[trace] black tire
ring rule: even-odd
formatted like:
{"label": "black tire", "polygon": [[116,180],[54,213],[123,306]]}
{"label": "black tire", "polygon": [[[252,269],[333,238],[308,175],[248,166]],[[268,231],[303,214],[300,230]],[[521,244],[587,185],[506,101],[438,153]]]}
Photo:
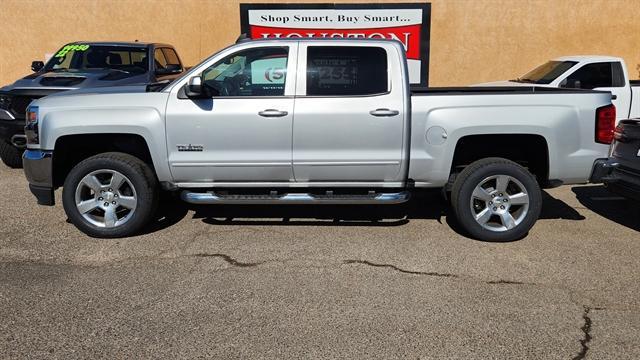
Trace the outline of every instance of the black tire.
{"label": "black tire", "polygon": [[23,150],[17,148],[11,144],[3,140],[0,140],[0,157],[5,165],[11,168],[22,168],[22,156]]}
{"label": "black tire", "polygon": [[[80,230],[90,236],[98,238],[112,238],[125,237],[137,234],[152,219],[158,205],[159,194],[157,178],[150,167],[138,158],[124,153],[111,152],[96,155],[86,159],[75,166],[67,176],[64,184],[62,196],[63,204],[66,213],[71,222]],[[135,210],[128,220],[122,224],[110,228],[97,226],[83,217],[76,205],[76,190],[79,184],[85,176],[99,170],[108,170],[118,172],[125,176],[135,191]]]}
{"label": "black tire", "polygon": [[[525,236],[538,219],[542,206],[542,197],[540,187],[534,176],[526,169],[514,162],[503,158],[486,158],[475,162],[466,167],[456,178],[451,193],[451,205],[459,225],[470,235],[477,239],[485,241],[503,242],[517,240]],[[509,187],[504,193],[520,187],[525,187],[518,194],[523,193],[528,196],[528,205],[513,205],[516,201],[516,195],[509,204],[510,197],[507,193],[505,198],[497,195],[506,195],[497,191],[498,185],[497,180],[482,181],[499,176],[503,179],[505,175],[510,179],[507,183]],[[489,187],[487,193],[491,202],[484,202],[473,195],[476,187],[482,184],[490,184],[494,181],[495,187]],[[521,221],[509,229],[506,225],[503,216],[494,213],[491,209],[496,209],[504,215],[509,212],[511,220],[517,217]],[[488,209],[488,216],[490,220],[483,225],[475,218]],[[506,210],[500,210],[501,205],[506,206]],[[513,216],[511,211],[515,211]]]}

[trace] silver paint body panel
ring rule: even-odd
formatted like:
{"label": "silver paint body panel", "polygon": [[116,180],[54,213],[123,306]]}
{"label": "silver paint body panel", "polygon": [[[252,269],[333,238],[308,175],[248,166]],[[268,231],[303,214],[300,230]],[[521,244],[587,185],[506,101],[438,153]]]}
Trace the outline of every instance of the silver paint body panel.
{"label": "silver paint body panel", "polygon": [[[285,96],[275,97],[221,97],[210,99],[182,99],[177,96],[181,86],[174,86],[171,91],[166,111],[166,136],[168,147],[168,161],[175,182],[245,182],[278,181],[295,182],[292,167],[292,134],[294,111],[295,76],[297,63],[298,44],[294,41],[277,44],[288,47],[287,76],[285,84]],[[240,46],[225,49],[209,60],[198,66],[198,73],[225,57],[239,51],[264,46],[264,44],[248,43]],[[203,144],[204,152],[178,152],[176,144]],[[275,109],[288,113],[281,117],[263,117],[258,113],[268,109]]]}
{"label": "silver paint body panel", "polygon": [[[377,45],[386,49],[389,74],[395,74],[399,76],[388,76],[388,93],[364,96],[306,96],[307,68],[307,47],[312,46],[322,46],[324,43],[310,42],[300,43],[295,106],[295,119],[293,131],[293,165],[296,182],[351,182],[355,181],[392,182],[404,181],[404,150],[408,148],[407,128],[409,111],[405,105],[408,101],[404,80],[408,76],[402,56],[402,50],[394,43],[389,42]],[[381,117],[373,116],[371,112],[382,108],[397,111],[398,115]],[[373,46],[369,43],[338,42],[332,46]]]}

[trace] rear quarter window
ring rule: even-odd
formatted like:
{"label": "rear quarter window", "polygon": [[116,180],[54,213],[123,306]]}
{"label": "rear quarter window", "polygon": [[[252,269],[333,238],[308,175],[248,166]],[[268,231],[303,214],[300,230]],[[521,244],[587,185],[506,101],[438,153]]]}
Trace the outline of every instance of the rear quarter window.
{"label": "rear quarter window", "polygon": [[173,49],[169,48],[163,48],[162,51],[163,52],[166,59],[167,64],[174,65],[180,65],[180,62],[176,53]]}
{"label": "rear quarter window", "polygon": [[385,49],[378,47],[332,46],[309,46],[307,54],[307,82],[306,95],[311,96],[356,96],[382,94],[388,92],[387,54]]}
{"label": "rear quarter window", "polygon": [[167,65],[167,61],[161,49],[155,49],[154,55],[154,59],[156,68],[160,69],[161,68],[165,68]]}
{"label": "rear quarter window", "polygon": [[626,85],[625,82],[625,78],[623,69],[621,63],[617,62],[613,62],[615,63],[612,63],[612,73],[613,77],[612,81],[613,83],[613,87],[623,87]]}

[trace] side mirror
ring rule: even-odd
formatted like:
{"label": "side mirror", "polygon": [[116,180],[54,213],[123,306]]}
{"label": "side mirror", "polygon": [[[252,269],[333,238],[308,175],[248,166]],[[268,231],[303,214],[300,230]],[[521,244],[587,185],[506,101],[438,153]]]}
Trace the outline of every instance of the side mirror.
{"label": "side mirror", "polygon": [[202,78],[199,76],[195,76],[190,78],[188,83],[185,87],[185,93],[187,97],[192,98],[202,98],[204,94],[203,93]]}
{"label": "side mirror", "polygon": [[183,71],[181,65],[177,64],[169,64],[165,67],[156,69],[156,75],[170,75],[179,74]]}
{"label": "side mirror", "polygon": [[32,71],[37,72],[43,69],[44,67],[44,62],[42,61],[32,61],[31,68]]}

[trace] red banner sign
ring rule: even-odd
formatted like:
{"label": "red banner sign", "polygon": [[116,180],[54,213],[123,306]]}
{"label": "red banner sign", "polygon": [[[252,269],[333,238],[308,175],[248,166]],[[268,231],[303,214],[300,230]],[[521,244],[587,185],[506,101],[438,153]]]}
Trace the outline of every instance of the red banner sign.
{"label": "red banner sign", "polygon": [[420,39],[421,25],[415,25],[392,27],[379,28],[329,29],[310,29],[296,28],[270,27],[250,25],[250,38],[283,38],[306,37],[333,38],[365,38],[394,39],[403,43],[408,59],[420,60]]}

